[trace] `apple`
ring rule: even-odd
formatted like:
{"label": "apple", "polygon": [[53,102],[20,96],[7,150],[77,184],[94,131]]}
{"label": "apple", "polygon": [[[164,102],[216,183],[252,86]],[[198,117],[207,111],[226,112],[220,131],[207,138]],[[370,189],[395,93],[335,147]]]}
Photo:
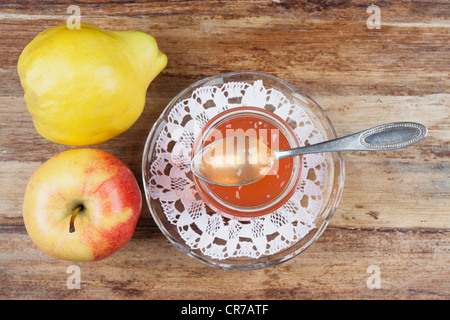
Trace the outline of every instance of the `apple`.
{"label": "apple", "polygon": [[26,229],[31,239],[42,251],[56,258],[73,261],[91,261],[104,259],[118,250],[128,242],[133,235],[140,213],[142,205],[142,196],[134,174],[124,163],[109,153],[95,149],[74,149],[59,153],[39,166],[30,178],[25,194],[23,206],[23,216]]}

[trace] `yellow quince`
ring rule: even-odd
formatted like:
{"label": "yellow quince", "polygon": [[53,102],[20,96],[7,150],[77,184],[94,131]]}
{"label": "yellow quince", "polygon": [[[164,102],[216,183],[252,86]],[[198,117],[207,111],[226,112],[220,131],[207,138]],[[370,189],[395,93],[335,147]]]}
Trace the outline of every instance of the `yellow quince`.
{"label": "yellow quince", "polygon": [[77,146],[101,143],[122,133],[132,126],[142,113],[145,103],[146,91],[151,82],[167,65],[167,56],[158,49],[157,41],[151,36],[141,31],[109,31],[87,24],[81,24],[81,29],[70,29],[65,25],[50,28],[42,32],[27,45],[21,54],[18,63],[18,71],[25,94],[25,100],[28,108],[33,117],[33,122],[37,131],[48,140],[58,143]]}

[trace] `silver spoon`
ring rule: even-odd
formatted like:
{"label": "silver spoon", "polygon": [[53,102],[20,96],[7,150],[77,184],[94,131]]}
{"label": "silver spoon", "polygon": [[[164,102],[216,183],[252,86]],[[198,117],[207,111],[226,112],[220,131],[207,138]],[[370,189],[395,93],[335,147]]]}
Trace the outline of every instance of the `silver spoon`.
{"label": "silver spoon", "polygon": [[410,146],[422,140],[427,135],[427,128],[420,124],[412,122],[395,122],[378,126],[340,138],[308,146],[283,150],[271,150],[265,144],[255,137],[243,136],[234,136],[216,141],[208,145],[195,154],[191,161],[191,171],[199,178],[209,183],[226,186],[239,186],[251,184],[261,179],[268,174],[276,161],[285,158],[305,154],[344,151],[381,151],[394,150]]}

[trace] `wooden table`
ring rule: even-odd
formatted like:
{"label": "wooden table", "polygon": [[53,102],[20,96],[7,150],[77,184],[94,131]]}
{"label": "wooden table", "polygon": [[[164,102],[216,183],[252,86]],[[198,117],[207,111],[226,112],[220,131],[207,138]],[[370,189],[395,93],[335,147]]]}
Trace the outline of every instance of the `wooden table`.
{"label": "wooden table", "polygon": [[[450,60],[450,3],[446,1],[383,1],[379,3],[381,22],[380,29],[369,29],[367,8],[373,1],[322,1],[318,4],[277,1],[184,2],[172,1],[64,1],[38,2],[30,0],[4,0],[0,5],[0,276],[0,298],[9,299],[366,299],[450,299],[449,273],[450,179],[450,103],[449,82]],[[153,35],[169,60],[168,65],[149,87],[144,112],[135,125],[122,135],[94,147],[110,152],[125,162],[141,181],[140,167],[143,147],[150,128],[169,101],[183,88],[204,77],[232,71],[251,70],[273,74],[300,88],[320,104],[332,120],[339,136],[386,122],[405,120],[423,123],[430,130],[427,138],[413,147],[391,152],[345,153],[346,171],[345,188],[339,208],[329,227],[318,241],[298,257],[276,267],[258,271],[232,272],[209,267],[187,256],[172,245],[159,230],[152,218],[145,203],[133,238],[119,252],[104,260],[93,263],[75,263],[80,268],[81,289],[69,289],[67,283],[73,263],[54,259],[41,252],[28,237],[22,218],[22,202],[28,179],[39,165],[57,153],[74,147],[51,143],[36,133],[25,104],[16,66],[21,50],[40,32],[49,27],[65,23],[69,4],[80,5],[82,21],[113,30],[138,29]],[[379,269],[380,287],[371,289],[369,277]]]}

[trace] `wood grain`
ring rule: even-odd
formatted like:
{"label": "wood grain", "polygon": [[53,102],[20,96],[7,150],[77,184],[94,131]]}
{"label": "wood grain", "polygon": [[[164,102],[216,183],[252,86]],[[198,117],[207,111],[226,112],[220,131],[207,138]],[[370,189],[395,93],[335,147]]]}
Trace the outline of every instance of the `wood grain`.
{"label": "wood grain", "polygon": [[[449,269],[450,181],[450,113],[449,72],[450,4],[446,1],[380,1],[382,25],[380,30],[369,30],[366,25],[368,7],[373,1],[321,1],[314,3],[287,1],[61,1],[7,1],[0,3],[0,157],[0,298],[7,299],[342,299],[450,299]],[[25,45],[46,28],[66,22],[68,4],[79,4],[82,14],[82,21],[115,30],[138,29],[154,35],[161,49],[168,55],[169,64],[148,88],[145,110],[137,122],[124,134],[94,147],[110,152],[124,161],[141,182],[140,166],[144,143],[152,125],[169,101],[183,88],[204,77],[230,71],[249,70],[266,72],[284,79],[301,89],[321,105],[332,121],[339,136],[386,122],[404,120],[421,122],[429,128],[428,138],[413,147],[391,152],[345,153],[346,177],[344,192],[339,208],[329,227],[317,242],[297,258],[274,268],[248,272],[229,272],[205,266],[179,251],[160,233],[145,204],[134,236],[124,248],[109,258],[95,263],[80,263],[82,284],[80,290],[70,290],[66,287],[68,262],[53,259],[40,252],[27,236],[22,217],[22,202],[28,178],[40,164],[57,153],[74,147],[51,143],[40,136],[35,130],[25,104],[16,68],[18,58]],[[370,265],[379,265],[381,272],[381,289],[369,290],[366,284]]]}

